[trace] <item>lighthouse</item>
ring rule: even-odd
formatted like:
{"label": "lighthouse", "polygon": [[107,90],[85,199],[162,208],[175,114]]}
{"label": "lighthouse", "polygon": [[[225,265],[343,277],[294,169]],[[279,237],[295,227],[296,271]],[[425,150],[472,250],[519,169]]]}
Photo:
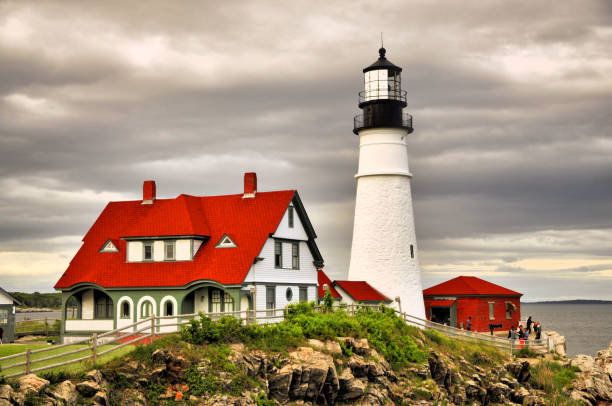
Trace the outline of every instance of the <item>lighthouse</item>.
{"label": "lighthouse", "polygon": [[348,279],[366,281],[390,298],[400,297],[402,310],[413,316],[425,318],[424,306],[413,211],[411,188],[412,175],[409,170],[407,140],[413,131],[412,116],[402,111],[406,106],[406,93],[401,86],[401,69],[386,58],[386,48],[380,48],[378,60],[364,69],[364,90],[359,93],[359,106],[364,112],[354,117],[354,132],[359,138],[359,166],[356,176],[357,186],[352,246]]}

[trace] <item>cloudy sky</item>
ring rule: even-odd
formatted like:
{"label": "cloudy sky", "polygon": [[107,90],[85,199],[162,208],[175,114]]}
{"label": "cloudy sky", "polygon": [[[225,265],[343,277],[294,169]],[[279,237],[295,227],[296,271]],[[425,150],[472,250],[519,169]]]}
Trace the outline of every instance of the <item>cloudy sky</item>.
{"label": "cloudy sky", "polygon": [[524,300],[575,298],[612,299],[612,6],[606,1],[487,1],[381,1],[126,2],[0,1],[0,285],[8,290],[49,291],[80,245],[82,237],[109,200],[139,199],[143,179],[156,179],[159,197],[174,197],[181,193],[201,195],[241,193],[243,172],[257,171],[260,190],[298,189],[319,236],[318,242],[331,277],[346,277],[351,239],[359,140],[351,132],[363,79],[361,69],[376,59],[382,30],[388,58],[404,68],[402,77],[415,127],[409,143],[418,240],[425,288],[460,274],[479,276],[525,293]]}

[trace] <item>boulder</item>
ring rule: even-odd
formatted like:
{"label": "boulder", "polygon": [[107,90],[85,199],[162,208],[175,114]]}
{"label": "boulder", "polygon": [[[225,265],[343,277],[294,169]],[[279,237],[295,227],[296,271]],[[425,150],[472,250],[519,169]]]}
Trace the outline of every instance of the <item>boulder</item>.
{"label": "boulder", "polygon": [[319,340],[315,339],[309,339],[307,344],[311,346],[315,349],[319,351],[326,352],[330,354],[342,354],[342,349],[337,341],[329,341],[323,342]]}
{"label": "boulder", "polygon": [[41,378],[33,374],[29,374],[23,376],[18,379],[20,390],[23,393],[33,392],[38,394],[49,386],[49,381]]}
{"label": "boulder", "polygon": [[484,405],[487,399],[487,390],[486,390],[478,385],[474,381],[468,380],[465,387],[466,398],[469,400],[477,401]]}
{"label": "boulder", "polygon": [[496,403],[505,403],[511,391],[510,387],[502,383],[499,382],[492,385],[487,388],[487,394],[490,401]]}
{"label": "boulder", "polygon": [[530,365],[528,361],[520,361],[516,362],[513,362],[506,364],[506,370],[515,377],[519,383],[524,383],[529,381],[531,376],[530,371]]}
{"label": "boulder", "polygon": [[103,377],[102,373],[98,370],[93,370],[88,372],[85,376],[85,380],[87,380],[95,382],[99,384],[103,384]]}
{"label": "boulder", "polygon": [[548,336],[552,340],[554,348],[555,353],[563,357],[567,356],[566,347],[566,341],[565,337],[554,331],[547,330],[543,333]]}
{"label": "boulder", "polygon": [[291,383],[293,373],[293,369],[291,365],[286,365],[275,373],[268,376],[268,381],[269,397],[281,403],[289,401],[289,390]]}
{"label": "boulder", "polygon": [[105,406],[109,406],[109,402],[108,397],[106,393],[102,391],[97,391],[99,392],[96,392],[92,399],[95,406],[96,405]]}
{"label": "boulder", "polygon": [[80,393],[85,397],[90,397],[94,395],[99,391],[100,391],[100,385],[96,382],[87,380],[77,383],[76,387],[79,393]]}
{"label": "boulder", "polygon": [[430,373],[432,378],[438,385],[443,386],[447,388],[451,386],[451,375],[448,368],[442,361],[439,355],[432,351],[429,355],[428,359],[428,363],[430,368]]}
{"label": "boulder", "polygon": [[346,400],[352,400],[358,398],[363,395],[365,388],[365,383],[355,378],[350,369],[347,368],[343,370],[339,377],[339,395],[341,399]]}
{"label": "boulder", "polygon": [[76,404],[78,397],[78,392],[75,385],[71,381],[67,380],[60,383],[51,391],[49,391],[49,395],[58,400],[69,406]]}
{"label": "boulder", "polygon": [[12,403],[8,400],[4,398],[0,398],[0,406],[12,406]]}
{"label": "boulder", "polygon": [[0,399],[10,400],[11,399],[11,395],[13,392],[13,390],[11,386],[9,385],[0,385]]}

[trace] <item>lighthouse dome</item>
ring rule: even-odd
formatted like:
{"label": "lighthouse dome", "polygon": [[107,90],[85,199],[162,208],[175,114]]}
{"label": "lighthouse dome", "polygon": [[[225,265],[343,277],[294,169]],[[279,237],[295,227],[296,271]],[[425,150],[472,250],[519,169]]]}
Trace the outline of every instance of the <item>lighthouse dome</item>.
{"label": "lighthouse dome", "polygon": [[373,70],[384,69],[396,72],[401,72],[402,68],[394,64],[387,59],[386,58],[386,49],[382,47],[379,50],[379,59],[372,64],[362,70],[365,73]]}

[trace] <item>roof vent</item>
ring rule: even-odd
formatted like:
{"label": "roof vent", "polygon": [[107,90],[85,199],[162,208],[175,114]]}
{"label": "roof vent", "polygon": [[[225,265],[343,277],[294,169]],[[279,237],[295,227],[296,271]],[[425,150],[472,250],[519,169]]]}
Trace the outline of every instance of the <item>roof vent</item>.
{"label": "roof vent", "polygon": [[254,198],[256,194],[257,190],[257,176],[255,172],[248,172],[250,173],[245,173],[244,178],[244,191],[243,198]]}
{"label": "roof vent", "polygon": [[156,185],[155,181],[151,180],[148,180],[143,182],[143,197],[142,204],[153,204],[154,201],[156,197]]}

